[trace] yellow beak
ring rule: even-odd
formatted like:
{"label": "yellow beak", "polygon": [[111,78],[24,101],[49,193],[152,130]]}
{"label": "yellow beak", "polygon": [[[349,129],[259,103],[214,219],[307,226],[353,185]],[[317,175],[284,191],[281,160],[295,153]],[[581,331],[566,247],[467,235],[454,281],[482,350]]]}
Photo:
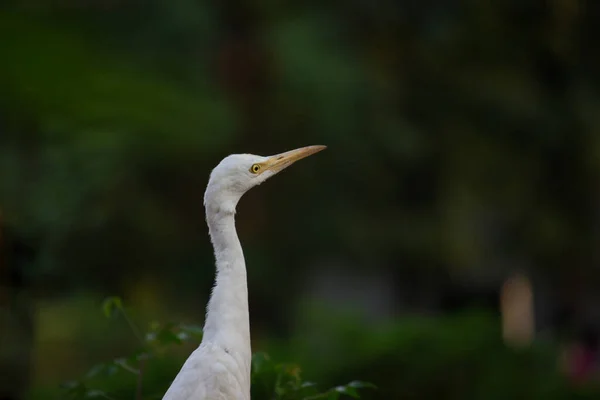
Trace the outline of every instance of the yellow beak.
{"label": "yellow beak", "polygon": [[307,157],[323,150],[326,149],[326,146],[320,145],[314,145],[300,148],[275,155],[270,157],[263,163],[264,167],[263,171],[270,170],[276,173],[286,168],[299,160]]}

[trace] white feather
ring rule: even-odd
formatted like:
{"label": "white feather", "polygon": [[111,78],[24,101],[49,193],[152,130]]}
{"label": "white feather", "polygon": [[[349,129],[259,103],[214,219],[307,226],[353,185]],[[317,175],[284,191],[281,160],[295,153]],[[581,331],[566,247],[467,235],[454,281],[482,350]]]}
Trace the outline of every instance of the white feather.
{"label": "white feather", "polygon": [[[322,146],[310,146],[267,158],[248,154],[231,155],[222,160],[212,172],[205,192],[204,203],[209,232],[214,249],[217,270],[214,287],[208,304],[202,342],[186,361],[164,396],[162,400],[250,400],[251,346],[250,337],[247,281],[244,254],[235,229],[235,210],[238,202],[245,192],[264,181],[298,160],[326,148]],[[257,163],[266,164],[260,173],[251,173],[251,167]]]}
{"label": "white feather", "polygon": [[249,172],[252,164],[267,160],[263,157],[245,154],[228,156],[213,170],[205,194],[204,204],[209,231],[215,254],[217,272],[214,286],[207,309],[202,343],[189,357],[165,394],[162,400],[250,400],[250,374],[251,352],[246,268],[243,252],[235,228],[235,208],[239,200],[247,190],[267,179],[267,176],[257,176]]}

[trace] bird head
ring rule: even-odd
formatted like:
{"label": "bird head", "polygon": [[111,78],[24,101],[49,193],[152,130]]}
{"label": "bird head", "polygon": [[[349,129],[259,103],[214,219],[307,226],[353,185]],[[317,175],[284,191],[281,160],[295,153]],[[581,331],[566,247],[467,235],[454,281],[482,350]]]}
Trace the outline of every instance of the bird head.
{"label": "bird head", "polygon": [[204,201],[204,206],[215,211],[223,211],[234,212],[239,199],[251,188],[260,184],[299,160],[325,149],[326,146],[317,145],[304,147],[271,156],[261,156],[249,154],[236,154],[230,155],[223,159],[212,171],[205,194]]}

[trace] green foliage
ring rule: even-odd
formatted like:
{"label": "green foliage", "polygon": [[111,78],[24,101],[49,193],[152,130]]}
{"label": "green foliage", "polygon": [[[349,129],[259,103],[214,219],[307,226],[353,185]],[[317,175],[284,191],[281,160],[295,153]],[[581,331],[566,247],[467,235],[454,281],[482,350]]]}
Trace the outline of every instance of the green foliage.
{"label": "green foliage", "polygon": [[302,399],[307,400],[319,399],[328,400],[334,400],[339,399],[343,394],[355,398],[361,398],[357,389],[366,388],[375,388],[375,385],[359,381],[353,381],[345,385],[337,386],[321,393],[315,383],[303,380],[301,377],[301,370],[299,366],[294,364],[279,364],[272,361],[268,355],[264,353],[257,353],[253,356],[252,363],[252,399],[267,399],[290,400]]}
{"label": "green foliage", "polygon": [[86,42],[86,38],[47,22],[22,13],[0,11],[0,48],[10,63],[0,65],[0,87],[7,93],[9,101],[0,101],[1,110],[8,110],[11,117],[27,118],[33,116],[43,132],[51,137],[89,135],[100,136],[107,135],[124,137],[141,145],[175,149],[181,151],[192,146],[205,150],[230,139],[234,125],[234,118],[227,105],[213,93],[204,96],[176,84],[160,74],[150,71],[123,57],[117,58]]}
{"label": "green foliage", "polygon": [[[119,357],[105,363],[94,365],[83,378],[63,384],[64,397],[71,399],[107,399],[111,400],[132,398],[134,392],[136,399],[160,399],[178,370],[173,368],[159,383],[153,376],[151,390],[146,390],[147,371],[152,371],[152,362],[157,361],[173,346],[198,343],[202,337],[202,331],[200,327],[182,324],[163,324],[153,323],[143,337],[139,337],[140,345],[138,350],[126,357]],[[316,384],[302,379],[300,366],[294,364],[274,362],[266,353],[257,353],[253,355],[251,376],[252,388],[252,399],[287,400],[336,400],[344,398],[360,398],[359,389],[375,388],[374,384],[358,381],[353,381],[345,385],[339,385],[324,391],[320,390]],[[102,307],[103,313],[108,318],[120,315],[124,317],[135,335],[139,336],[137,327],[133,324],[120,298],[112,296],[104,300]],[[122,374],[134,376],[134,380],[127,380],[129,386],[116,385],[112,378]]]}
{"label": "green foliage", "polygon": [[112,317],[118,312],[123,311],[123,306],[122,301],[119,297],[114,296],[107,298],[103,301],[102,309],[104,314],[106,318]]}
{"label": "green foliage", "polygon": [[[431,317],[405,315],[397,321],[379,325],[368,324],[361,318],[341,315],[321,308],[299,323],[306,329],[281,347],[273,346],[267,350],[276,356],[293,358],[305,365],[311,365],[310,372],[316,374],[322,382],[331,382],[340,379],[338,371],[378,383],[385,377],[394,377],[380,383],[377,395],[387,399],[477,399],[496,400],[517,398],[559,400],[577,398],[585,399],[598,398],[600,391],[598,387],[572,387],[560,370],[560,350],[555,343],[538,338],[529,348],[512,348],[505,345],[498,316],[488,312],[475,309],[452,315]],[[319,354],[319,364],[310,359],[312,354]]]}

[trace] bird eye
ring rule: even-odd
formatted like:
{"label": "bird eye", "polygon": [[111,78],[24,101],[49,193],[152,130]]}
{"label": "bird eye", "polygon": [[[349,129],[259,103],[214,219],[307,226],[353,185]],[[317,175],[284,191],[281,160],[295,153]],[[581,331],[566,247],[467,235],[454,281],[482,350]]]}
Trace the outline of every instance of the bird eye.
{"label": "bird eye", "polygon": [[255,174],[258,173],[261,168],[262,167],[258,164],[253,164],[250,170],[250,171]]}

